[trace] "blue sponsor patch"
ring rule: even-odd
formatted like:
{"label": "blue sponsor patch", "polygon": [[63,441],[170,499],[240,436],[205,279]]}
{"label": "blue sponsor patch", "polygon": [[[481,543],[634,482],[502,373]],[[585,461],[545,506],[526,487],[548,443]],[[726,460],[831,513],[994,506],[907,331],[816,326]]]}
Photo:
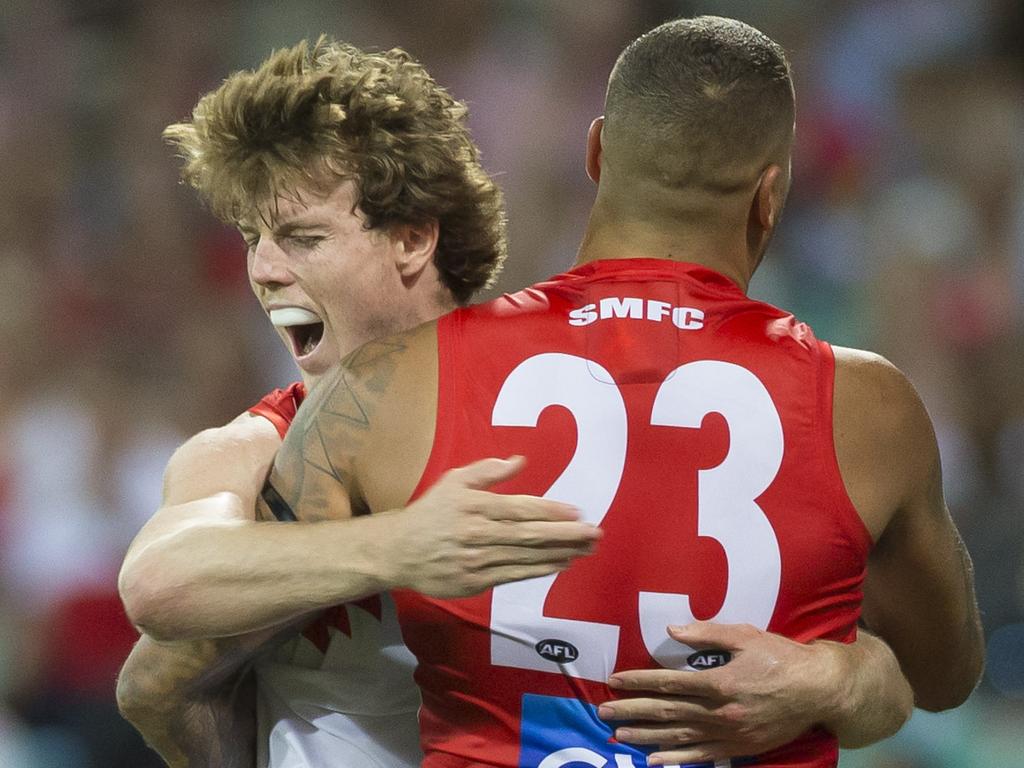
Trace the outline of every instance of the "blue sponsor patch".
{"label": "blue sponsor patch", "polygon": [[[607,723],[598,717],[596,707],[575,699],[527,694],[522,697],[521,744],[518,768],[644,768],[647,764],[645,756],[657,750],[615,742],[613,734],[614,724]],[[750,758],[731,761],[732,767],[754,765],[756,761]],[[683,765],[678,768],[715,768],[713,763]]]}
{"label": "blue sponsor patch", "polygon": [[[520,768],[586,768],[605,765],[624,768],[631,766],[638,768],[646,765],[645,753],[638,748],[614,742],[612,727],[598,717],[596,707],[575,699],[525,694],[522,700]],[[632,762],[616,761],[616,755],[640,758]]]}

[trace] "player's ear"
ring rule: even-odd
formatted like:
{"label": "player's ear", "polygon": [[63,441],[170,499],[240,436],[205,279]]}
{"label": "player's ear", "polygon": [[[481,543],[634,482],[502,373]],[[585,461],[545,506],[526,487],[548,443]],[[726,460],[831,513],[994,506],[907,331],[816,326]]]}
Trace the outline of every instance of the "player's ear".
{"label": "player's ear", "polygon": [[396,266],[403,279],[415,278],[431,262],[437,247],[439,236],[439,224],[437,220],[432,219],[425,222],[416,224],[403,224],[393,228],[392,235],[397,246],[396,257]]}
{"label": "player's ear", "polygon": [[778,164],[770,164],[762,173],[758,181],[748,214],[747,239],[751,251],[760,255],[769,240],[780,217],[788,186],[786,175]]}
{"label": "player's ear", "polygon": [[772,231],[778,223],[788,193],[789,183],[789,173],[777,164],[771,164],[762,172],[752,204],[751,219],[762,229],[768,232]]}
{"label": "player's ear", "polygon": [[601,135],[604,119],[603,115],[593,120],[588,131],[586,150],[586,172],[590,179],[596,183],[599,182],[601,171],[601,156],[602,152]]}
{"label": "player's ear", "polygon": [[773,164],[764,169],[758,181],[748,214],[746,240],[753,268],[760,263],[780,216],[788,188],[788,178],[779,165]]}
{"label": "player's ear", "polygon": [[784,184],[782,168],[775,164],[771,164],[763,171],[759,180],[753,203],[752,218],[762,230],[771,231],[776,224],[781,207],[781,202],[784,198],[782,191]]}

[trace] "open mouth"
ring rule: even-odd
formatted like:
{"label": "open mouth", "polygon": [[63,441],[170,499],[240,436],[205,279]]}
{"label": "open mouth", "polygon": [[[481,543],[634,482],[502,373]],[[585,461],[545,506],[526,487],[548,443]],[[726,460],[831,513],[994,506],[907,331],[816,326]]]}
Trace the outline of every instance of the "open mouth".
{"label": "open mouth", "polygon": [[297,356],[305,356],[313,352],[322,339],[324,327],[322,321],[314,324],[292,326],[287,329]]}
{"label": "open mouth", "polygon": [[312,353],[322,340],[324,331],[324,323],[314,312],[297,307],[282,308],[270,310],[269,314],[271,321],[276,327],[283,328],[287,333],[291,341],[294,355],[298,358],[304,357]]}

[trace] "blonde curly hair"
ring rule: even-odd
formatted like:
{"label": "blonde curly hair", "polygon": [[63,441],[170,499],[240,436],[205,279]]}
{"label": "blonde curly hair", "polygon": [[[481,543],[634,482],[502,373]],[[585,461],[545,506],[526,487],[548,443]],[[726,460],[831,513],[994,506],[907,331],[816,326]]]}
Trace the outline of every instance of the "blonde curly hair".
{"label": "blonde curly hair", "polygon": [[358,207],[365,215],[370,229],[438,221],[439,240],[434,259],[442,281],[460,304],[494,281],[506,255],[506,224],[502,193],[483,169],[465,123],[467,108],[433,80],[423,67],[400,48],[373,54],[323,36],[312,46],[305,40],[290,48],[276,51],[255,70],[234,73],[217,89],[200,98],[190,120],[171,125],[162,133],[183,158],[182,179],[197,190],[217,217],[233,225],[256,214],[266,217],[275,198],[305,189],[326,190],[344,178],[356,181]]}

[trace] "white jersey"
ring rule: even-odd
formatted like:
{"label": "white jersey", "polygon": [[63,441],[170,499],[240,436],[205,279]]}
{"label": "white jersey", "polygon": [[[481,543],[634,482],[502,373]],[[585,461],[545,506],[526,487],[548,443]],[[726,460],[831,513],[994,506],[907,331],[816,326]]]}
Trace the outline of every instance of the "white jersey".
{"label": "white jersey", "polygon": [[300,636],[280,647],[273,656],[257,664],[258,696],[257,768],[417,768],[422,761],[417,716],[421,698],[413,679],[415,659],[403,643],[392,599],[386,593],[330,610]]}

